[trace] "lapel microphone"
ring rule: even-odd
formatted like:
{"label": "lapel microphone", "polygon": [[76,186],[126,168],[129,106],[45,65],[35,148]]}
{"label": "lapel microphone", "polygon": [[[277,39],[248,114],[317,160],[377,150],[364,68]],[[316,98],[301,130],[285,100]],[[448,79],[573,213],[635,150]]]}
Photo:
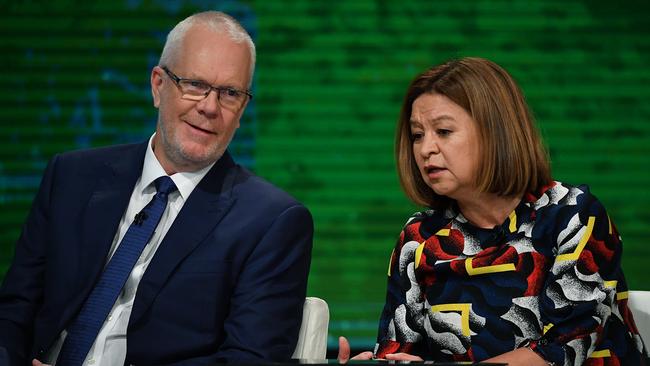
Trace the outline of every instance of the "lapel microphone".
{"label": "lapel microphone", "polygon": [[143,210],[141,211],[135,215],[133,223],[136,225],[141,226],[142,224],[148,217],[147,213]]}

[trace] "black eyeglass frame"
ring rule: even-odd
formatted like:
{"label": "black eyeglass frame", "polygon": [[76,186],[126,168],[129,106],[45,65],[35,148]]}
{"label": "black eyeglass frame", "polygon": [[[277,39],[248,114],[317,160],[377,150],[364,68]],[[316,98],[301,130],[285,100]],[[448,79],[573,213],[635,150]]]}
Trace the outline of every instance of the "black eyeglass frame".
{"label": "black eyeglass frame", "polygon": [[[171,71],[165,66],[160,66],[166,73],[174,82],[176,86],[180,89],[180,83],[183,81],[195,82],[199,82],[206,85],[210,87],[204,94],[204,99],[213,90],[217,91],[217,95],[220,99],[221,91],[235,91],[243,94],[248,96],[250,101],[253,99],[253,95],[250,90],[242,90],[232,87],[218,86],[214,86],[204,81],[195,79],[182,78],[178,76]],[[242,103],[242,104],[246,101],[243,101]]]}

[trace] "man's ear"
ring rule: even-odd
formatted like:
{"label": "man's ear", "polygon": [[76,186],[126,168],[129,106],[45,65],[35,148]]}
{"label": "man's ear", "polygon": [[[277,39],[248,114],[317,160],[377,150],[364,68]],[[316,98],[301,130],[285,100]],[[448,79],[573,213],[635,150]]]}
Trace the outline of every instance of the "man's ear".
{"label": "man's ear", "polygon": [[238,113],[240,114],[237,117],[237,123],[236,128],[238,129],[240,126],[240,121],[250,100],[250,98],[247,98],[247,99]]}
{"label": "man's ear", "polygon": [[152,70],[150,79],[152,96],[153,98],[153,103],[154,107],[159,108],[161,96],[160,95],[163,81],[162,76],[163,71],[161,67],[155,66]]}

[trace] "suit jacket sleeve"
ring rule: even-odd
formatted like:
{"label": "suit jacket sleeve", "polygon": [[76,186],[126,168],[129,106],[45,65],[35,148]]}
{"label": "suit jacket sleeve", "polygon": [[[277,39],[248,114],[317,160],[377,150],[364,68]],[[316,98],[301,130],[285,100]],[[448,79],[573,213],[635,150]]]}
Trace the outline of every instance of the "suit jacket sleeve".
{"label": "suit jacket sleeve", "polygon": [[49,207],[57,156],[50,161],[47,167],[37,194],[16,246],[14,259],[4,279],[0,292],[0,362],[3,358],[11,360],[6,364],[26,364],[32,341],[35,316],[43,299],[44,275],[46,266],[47,236],[49,221]]}
{"label": "suit jacket sleeve", "polygon": [[224,329],[227,336],[217,354],[218,359],[229,361],[262,359],[269,360],[285,360],[290,358],[294,350],[300,325],[311,255],[313,230],[313,223],[310,213],[304,206],[296,205],[288,208],[275,218],[270,228],[250,255],[242,268],[231,299],[230,313],[224,325]]}

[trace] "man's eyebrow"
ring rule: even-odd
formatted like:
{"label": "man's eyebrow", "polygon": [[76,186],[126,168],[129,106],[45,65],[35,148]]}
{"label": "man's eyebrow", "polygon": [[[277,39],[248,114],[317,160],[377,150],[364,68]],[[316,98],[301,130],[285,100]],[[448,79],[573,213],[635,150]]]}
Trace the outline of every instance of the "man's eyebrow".
{"label": "man's eyebrow", "polygon": [[245,91],[248,89],[239,87],[229,82],[227,82],[223,84],[212,84],[204,79],[200,77],[196,77],[192,76],[185,78],[180,78],[189,81],[199,82],[205,84],[215,87],[219,88],[230,89],[235,89],[239,91]]}

